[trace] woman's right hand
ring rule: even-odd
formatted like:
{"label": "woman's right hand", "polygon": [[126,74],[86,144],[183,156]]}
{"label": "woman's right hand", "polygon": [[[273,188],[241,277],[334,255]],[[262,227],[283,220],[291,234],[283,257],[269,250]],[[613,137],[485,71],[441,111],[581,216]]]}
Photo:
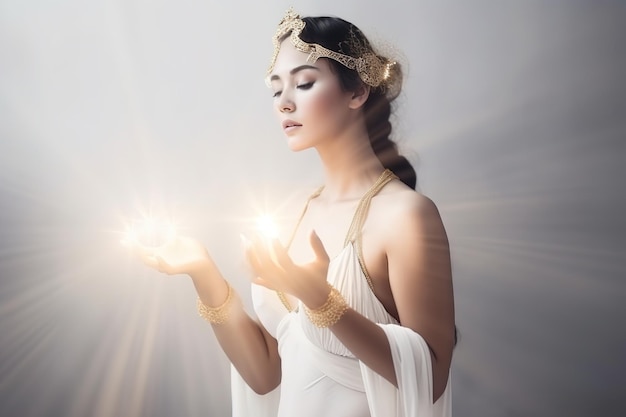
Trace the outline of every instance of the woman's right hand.
{"label": "woman's right hand", "polygon": [[176,236],[175,238],[160,246],[154,247],[143,245],[138,240],[130,241],[126,240],[121,243],[130,248],[145,264],[159,271],[169,275],[184,274],[190,275],[199,274],[211,267],[213,264],[212,260],[205,247],[199,242],[192,238],[184,236]]}

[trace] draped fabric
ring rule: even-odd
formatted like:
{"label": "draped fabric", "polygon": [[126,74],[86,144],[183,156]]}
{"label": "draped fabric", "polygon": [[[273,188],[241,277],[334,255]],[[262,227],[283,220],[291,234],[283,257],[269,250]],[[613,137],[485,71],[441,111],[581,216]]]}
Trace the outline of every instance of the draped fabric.
{"label": "draped fabric", "polygon": [[[310,322],[298,300],[292,297],[287,301],[298,309],[289,313],[276,293],[260,286],[252,285],[253,306],[261,323],[277,341],[282,367],[281,385],[268,395],[256,395],[245,383],[233,368],[232,377],[233,417],[318,417],[322,416],[345,417],[450,417],[450,378],[444,394],[432,405],[432,372],[430,351],[424,339],[411,329],[400,326],[396,319],[388,313],[370,288],[360,249],[361,230],[367,215],[371,198],[396,176],[386,170],[360,201],[347,235],[344,249],[329,262],[327,281],[341,293],[351,308],[381,326],[389,340],[398,384],[397,388],[357,359],[329,329],[319,329]],[[309,202],[320,194],[320,189],[309,198]],[[307,204],[300,221],[306,212]]]}
{"label": "draped fabric", "polygon": [[433,406],[432,401],[432,372],[429,348],[422,337],[410,329],[397,325],[381,325],[387,336],[390,344],[398,386],[397,388],[360,362],[372,417],[451,417],[451,400],[450,375],[448,379],[448,384],[443,394]]}
{"label": "draped fabric", "polygon": [[380,325],[387,335],[391,348],[398,384],[397,388],[355,358],[328,329],[319,329],[310,323],[302,308],[294,312],[288,313],[275,293],[259,286],[252,285],[253,304],[260,321],[278,341],[282,364],[282,385],[269,394],[261,396],[254,393],[233,369],[232,375],[233,403],[233,417],[294,417],[334,416],[344,417],[451,417],[450,382],[444,393],[436,403],[432,405],[432,373],[430,352],[424,339],[413,330],[400,326],[393,317],[389,315],[365,281],[353,243],[349,243],[337,257],[330,261],[328,277],[329,282],[339,290],[353,309]]}

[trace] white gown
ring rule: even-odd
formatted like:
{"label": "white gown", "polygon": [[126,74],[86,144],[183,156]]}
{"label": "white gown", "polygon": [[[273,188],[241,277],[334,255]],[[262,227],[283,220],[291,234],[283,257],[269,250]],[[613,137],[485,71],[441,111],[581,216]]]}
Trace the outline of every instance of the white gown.
{"label": "white gown", "polygon": [[[330,262],[327,281],[340,291],[351,308],[381,326],[389,339],[398,383],[397,388],[354,357],[329,329],[319,329],[310,322],[300,305],[295,312],[288,312],[274,291],[252,284],[252,297],[254,308],[261,322],[271,335],[277,339],[282,366],[281,386],[264,396],[254,394],[232,367],[232,387],[233,417],[318,417],[322,416],[349,417],[451,417],[450,378],[444,393],[433,406],[432,401],[432,373],[430,352],[423,338],[413,330],[403,327],[388,313],[369,287],[359,260],[358,251],[353,240]],[[297,305],[297,300],[291,299],[292,305]]]}

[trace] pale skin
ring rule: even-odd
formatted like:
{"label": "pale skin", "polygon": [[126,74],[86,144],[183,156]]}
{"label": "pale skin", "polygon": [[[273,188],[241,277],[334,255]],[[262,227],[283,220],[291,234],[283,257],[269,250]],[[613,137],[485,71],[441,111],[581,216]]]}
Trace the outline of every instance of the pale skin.
{"label": "pale skin", "polygon": [[[300,300],[311,310],[325,303],[329,293],[326,278],[329,260],[342,250],[344,238],[359,200],[384,170],[370,146],[363,115],[363,107],[370,90],[365,84],[358,91],[348,92],[342,90],[337,77],[323,57],[312,64],[307,62],[307,56],[285,41],[282,45],[271,76],[275,107],[280,121],[291,120],[299,127],[286,130],[288,146],[295,151],[314,148],[320,157],[325,175],[325,187],[321,195],[313,199],[288,251],[277,239],[268,245],[267,240],[252,236],[245,244],[246,255],[256,284],[281,291]],[[433,402],[438,399],[446,387],[454,344],[454,309],[450,259],[447,238],[438,210],[432,201],[394,179],[373,198],[362,236],[364,261],[373,283],[375,295],[402,326],[412,329],[424,338],[431,351],[433,374]],[[281,366],[277,342],[262,325],[247,314],[236,297],[226,323],[212,326],[220,345],[248,385],[259,394],[268,393],[281,383]],[[227,297],[228,288],[225,279],[204,247],[194,239],[179,236],[175,241],[156,250],[145,248],[134,242],[134,248],[145,263],[167,274],[186,274],[191,277],[200,298],[205,305],[215,307],[221,305]],[[387,336],[380,327],[352,309],[348,310],[330,329],[357,358],[396,386],[397,381]]]}

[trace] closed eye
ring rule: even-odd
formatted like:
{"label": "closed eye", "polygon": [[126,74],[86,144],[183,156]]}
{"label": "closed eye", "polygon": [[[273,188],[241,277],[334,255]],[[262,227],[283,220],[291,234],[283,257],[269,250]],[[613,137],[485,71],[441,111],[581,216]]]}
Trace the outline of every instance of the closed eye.
{"label": "closed eye", "polygon": [[303,90],[307,90],[311,88],[314,84],[314,82],[310,82],[306,83],[297,85],[297,88]]}
{"label": "closed eye", "polygon": [[[307,82],[309,83],[300,84],[295,87],[298,89],[303,90],[307,90],[311,88],[314,84],[314,82]],[[280,89],[279,91],[275,91],[272,96],[272,97],[276,98],[280,96],[282,92]]]}

